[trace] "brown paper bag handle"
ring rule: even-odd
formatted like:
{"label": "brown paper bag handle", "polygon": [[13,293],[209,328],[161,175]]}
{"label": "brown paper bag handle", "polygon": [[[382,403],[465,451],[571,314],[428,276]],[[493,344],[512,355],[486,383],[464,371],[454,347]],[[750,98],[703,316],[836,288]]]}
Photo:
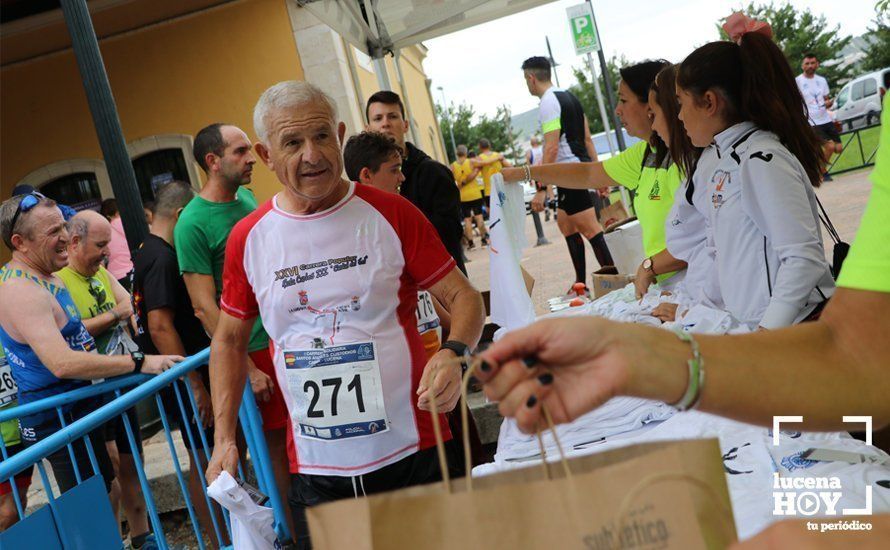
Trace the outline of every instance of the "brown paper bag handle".
{"label": "brown paper bag handle", "polygon": [[[436,443],[438,459],[444,486],[447,493],[451,493],[451,486],[447,460],[443,438],[441,430],[435,393],[432,390],[432,384],[429,384],[431,412],[434,436]],[[436,371],[431,371],[428,375],[431,379],[435,379]]]}
{"label": "brown paper bag handle", "polygon": [[724,503],[713,487],[701,480],[691,475],[679,472],[667,472],[649,475],[638,482],[623,498],[618,510],[619,526],[619,532],[623,532],[631,504],[644,490],[655,484],[666,481],[682,481],[698,488],[707,495],[720,512],[721,525],[726,531],[729,540],[736,540],[734,517],[732,512]]}
{"label": "brown paper bag handle", "polygon": [[[464,404],[461,408],[462,440],[465,463],[468,469],[465,476],[467,491],[473,491],[471,448],[469,440],[469,415],[467,398],[470,379],[481,362],[481,358],[476,357],[470,362],[462,380],[461,393]],[[558,436],[551,416],[546,407],[542,403],[542,410],[548,427],[551,431],[558,450],[562,467],[566,477],[571,479],[572,474],[561,443]],[[552,479],[546,460],[546,454],[540,429],[536,434],[541,454],[541,463],[546,479]],[[455,362],[464,362],[464,358],[457,358]],[[442,455],[444,458],[444,443],[442,443]],[[445,485],[450,490],[451,486]],[[436,443],[439,445],[439,438]]]}
{"label": "brown paper bag handle", "polygon": [[[462,440],[465,463],[467,470],[465,475],[467,492],[473,490],[471,448],[469,440],[469,431],[468,404],[467,400],[469,381],[482,359],[477,357],[470,362],[461,382],[461,396],[464,404],[461,408]],[[445,448],[438,417],[438,409],[434,392],[430,391],[430,400],[433,429],[437,449],[437,453],[444,486],[448,493],[452,493]],[[572,472],[557,433],[549,410],[542,403],[542,410],[547,427],[551,432],[555,441],[563,470],[566,478],[572,480]],[[542,431],[539,430],[536,435],[541,453],[541,463],[546,479],[552,479],[546,460],[546,454],[543,442]],[[462,364],[467,360],[464,358],[455,358],[443,364]],[[435,379],[436,372],[431,370],[427,375]]]}

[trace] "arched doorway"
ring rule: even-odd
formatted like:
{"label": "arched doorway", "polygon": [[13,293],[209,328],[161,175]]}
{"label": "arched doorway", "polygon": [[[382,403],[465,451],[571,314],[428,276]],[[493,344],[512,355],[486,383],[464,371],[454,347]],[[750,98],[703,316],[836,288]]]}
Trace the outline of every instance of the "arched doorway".
{"label": "arched doorway", "polygon": [[196,164],[192,158],[192,137],[184,134],[160,134],[136,140],[128,144],[127,148],[131,158],[137,182],[143,202],[153,200],[158,187],[172,180],[179,180],[189,182],[196,190],[200,188],[200,178]]}
{"label": "arched doorway", "polygon": [[89,209],[98,209],[102,199],[113,196],[110,182],[104,162],[98,159],[69,159],[45,165],[33,171],[16,183],[16,185],[29,185],[56,201],[69,206],[78,210]]}
{"label": "arched doorway", "polygon": [[190,176],[186,166],[186,161],[182,149],[178,148],[171,149],[161,149],[143,155],[132,160],[137,182],[143,202],[154,200],[155,194],[159,187],[173,180],[178,180],[190,182]]}
{"label": "arched doorway", "polygon": [[40,190],[43,194],[61,204],[67,205],[78,211],[89,209],[98,211],[101,205],[102,197],[96,173],[92,172],[75,172],[49,181],[40,186]]}

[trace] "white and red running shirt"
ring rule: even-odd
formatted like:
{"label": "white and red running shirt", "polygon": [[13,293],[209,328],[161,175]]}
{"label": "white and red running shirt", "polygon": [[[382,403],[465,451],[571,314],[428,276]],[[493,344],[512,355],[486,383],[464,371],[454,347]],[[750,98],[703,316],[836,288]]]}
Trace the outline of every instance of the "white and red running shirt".
{"label": "white and red running shirt", "polygon": [[[279,209],[276,196],[235,225],[227,242],[220,309],[245,321],[260,315],[269,337],[277,378],[290,414],[288,445],[291,472],[303,474],[353,476],[374,471],[435,444],[430,413],[418,409],[416,392],[427,358],[416,324],[417,290],[429,288],[455,268],[455,263],[423,214],[403,197],[351,182],[344,198],[326,211],[300,216]],[[447,440],[451,438],[447,423],[442,414],[438,420]]]}

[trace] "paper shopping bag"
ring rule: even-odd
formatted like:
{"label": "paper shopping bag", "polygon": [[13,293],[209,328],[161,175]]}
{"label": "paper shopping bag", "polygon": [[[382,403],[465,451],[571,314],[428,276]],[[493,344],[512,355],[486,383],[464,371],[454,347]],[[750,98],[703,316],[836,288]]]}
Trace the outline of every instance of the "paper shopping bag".
{"label": "paper shopping bag", "polygon": [[364,498],[340,501],[307,509],[310,531],[315,550],[349,549],[354,550],[416,549],[435,550],[474,549],[500,550],[535,549],[617,549],[621,548],[722,549],[737,538],[717,439],[640,444],[558,463],[510,471],[474,480],[472,491],[467,490],[464,480],[452,480],[449,492],[442,483],[410,488]]}

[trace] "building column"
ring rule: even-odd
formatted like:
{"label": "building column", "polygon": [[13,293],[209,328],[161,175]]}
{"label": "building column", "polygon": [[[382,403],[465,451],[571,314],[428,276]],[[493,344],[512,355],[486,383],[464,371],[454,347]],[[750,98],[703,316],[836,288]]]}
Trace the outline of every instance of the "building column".
{"label": "building column", "polygon": [[358,107],[360,102],[356,95],[346,49],[340,36],[306,9],[298,7],[295,1],[286,1],[297,48],[306,81],[312,83],[331,96],[336,103],[340,119],[347,126],[347,135],[361,131],[365,127],[363,113]]}

